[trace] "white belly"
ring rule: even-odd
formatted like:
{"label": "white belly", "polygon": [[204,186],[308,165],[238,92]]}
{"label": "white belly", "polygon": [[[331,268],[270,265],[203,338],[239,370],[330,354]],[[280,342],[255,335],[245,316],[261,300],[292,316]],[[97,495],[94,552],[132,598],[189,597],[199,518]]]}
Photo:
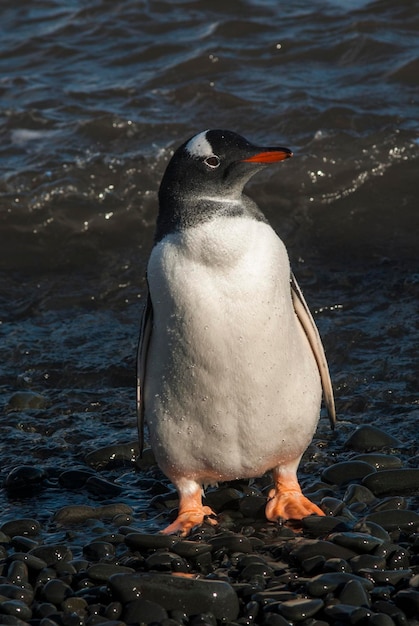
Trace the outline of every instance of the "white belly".
{"label": "white belly", "polygon": [[223,217],[189,229],[186,233],[168,236],[154,248],[148,265],[148,277],[154,312],[154,325],[147,363],[145,391],[145,416],[149,427],[152,446],[162,470],[173,480],[181,475],[203,482],[209,482],[256,476],[279,464],[299,458],[311,440],[318,419],[321,397],[321,386],[315,360],[292,307],[289,282],[290,272],[288,257],[284,246],[269,225],[249,218]]}

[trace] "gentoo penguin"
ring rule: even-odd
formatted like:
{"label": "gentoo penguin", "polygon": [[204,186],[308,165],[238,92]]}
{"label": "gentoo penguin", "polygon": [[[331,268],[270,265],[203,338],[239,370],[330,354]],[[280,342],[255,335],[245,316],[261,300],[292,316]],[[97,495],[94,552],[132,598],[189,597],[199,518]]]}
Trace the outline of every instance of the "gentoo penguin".
{"label": "gentoo penguin", "polygon": [[257,477],[272,469],[274,485],[268,496],[266,515],[268,520],[298,519],[311,514],[324,515],[320,508],[303,496],[296,473],[302,455],[312,439],[319,418],[322,389],[332,426],[335,420],[334,398],[327,363],[318,331],[291,270],[286,248],[256,204],[243,191],[244,185],[255,173],[269,165],[292,156],[290,149],[279,147],[257,147],[236,133],[225,130],[207,130],[194,136],[176,150],[166,169],[159,189],[159,205],[154,244],[147,266],[148,295],[142,321],[138,355],[138,415],[141,446],[144,420],[148,426],[151,445],[160,468],[176,487],[179,497],[178,517],[163,533],[185,535],[206,519],[215,524],[214,512],[202,503],[202,487],[225,481]]}

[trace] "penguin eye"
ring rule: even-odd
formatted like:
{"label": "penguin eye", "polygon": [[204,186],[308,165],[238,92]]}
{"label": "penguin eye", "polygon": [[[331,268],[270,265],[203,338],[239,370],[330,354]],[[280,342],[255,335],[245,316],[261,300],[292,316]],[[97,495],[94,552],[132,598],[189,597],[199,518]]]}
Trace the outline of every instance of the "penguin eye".
{"label": "penguin eye", "polygon": [[206,158],[204,162],[211,168],[213,169],[217,168],[220,164],[220,160],[218,156],[214,155],[210,156],[211,157]]}

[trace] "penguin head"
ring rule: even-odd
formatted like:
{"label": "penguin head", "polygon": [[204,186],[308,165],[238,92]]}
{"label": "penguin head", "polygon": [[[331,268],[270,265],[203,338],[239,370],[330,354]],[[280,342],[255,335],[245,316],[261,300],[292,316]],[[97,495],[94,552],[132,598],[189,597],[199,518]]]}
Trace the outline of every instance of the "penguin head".
{"label": "penguin head", "polygon": [[244,185],[255,173],[269,165],[292,156],[292,152],[288,148],[278,147],[258,147],[232,131],[216,129],[200,132],[188,140],[175,151],[167,167],[160,186],[159,195],[159,213],[156,236],[159,240],[164,234],[178,228],[189,226],[209,218],[216,213],[236,212],[245,206],[243,191]]}

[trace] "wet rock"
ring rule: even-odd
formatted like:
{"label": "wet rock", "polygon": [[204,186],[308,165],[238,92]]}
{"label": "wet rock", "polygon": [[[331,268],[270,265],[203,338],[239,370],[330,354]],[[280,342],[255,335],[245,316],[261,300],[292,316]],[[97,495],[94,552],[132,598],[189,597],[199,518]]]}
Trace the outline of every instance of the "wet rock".
{"label": "wet rock", "polygon": [[24,586],[25,583],[28,582],[28,568],[26,564],[22,562],[16,561],[12,561],[8,567],[7,572],[7,580],[11,583],[15,584],[19,586]]}
{"label": "wet rock", "polygon": [[29,570],[39,571],[47,567],[47,563],[42,559],[28,553],[14,553],[8,558],[11,562],[15,561],[19,561],[25,563]]}
{"label": "wet rock", "polygon": [[226,533],[216,535],[215,537],[209,539],[208,542],[213,548],[215,550],[222,548],[229,552],[237,552],[248,553],[253,552],[253,548],[251,543],[248,538],[242,535],[234,533],[230,534]]}
{"label": "wet rock", "polygon": [[40,542],[30,538],[31,537],[15,535],[12,539],[11,543],[15,551],[20,552],[28,552],[32,549],[40,545]]}
{"label": "wet rock", "polygon": [[112,575],[120,573],[124,574],[133,573],[136,571],[133,568],[115,564],[107,563],[98,563],[90,566],[87,570],[87,576],[92,580],[96,582],[105,582],[109,580]]}
{"label": "wet rock", "polygon": [[394,597],[394,600],[397,606],[403,610],[407,615],[408,617],[417,618],[419,617],[419,591],[415,589],[405,589],[397,592]]}
{"label": "wet rock", "polygon": [[85,462],[90,466],[96,469],[109,469],[115,467],[119,467],[134,464],[139,453],[138,441],[122,444],[116,444],[102,447],[85,455]]}
{"label": "wet rock", "polygon": [[71,550],[67,546],[60,544],[53,545],[42,545],[32,549],[30,552],[31,555],[40,559],[45,562],[48,566],[55,565],[60,562],[65,561],[70,561],[73,557]]}
{"label": "wet rock", "polygon": [[360,480],[375,471],[375,468],[371,465],[362,461],[344,461],[346,462],[337,463],[325,469],[322,473],[321,479],[331,484],[341,485],[356,480]]}
{"label": "wet rock", "polygon": [[317,575],[307,583],[308,593],[316,597],[325,595],[345,586],[347,582],[356,580],[369,592],[374,586],[371,581],[356,575],[344,572],[338,572],[336,573],[329,573]]}
{"label": "wet rock", "polygon": [[363,585],[357,580],[349,580],[345,585],[339,595],[339,599],[342,604],[358,606],[370,607],[370,600],[369,595],[366,591]]}
{"label": "wet rock", "polygon": [[348,532],[340,532],[329,535],[328,539],[334,543],[351,549],[359,553],[367,552],[371,552],[378,546],[385,542],[381,539],[364,533]]}
{"label": "wet rock", "polygon": [[32,495],[33,491],[41,488],[46,477],[46,472],[42,468],[31,466],[21,465],[12,469],[6,478],[4,484],[6,491],[10,494]]}
{"label": "wet rock", "polygon": [[132,514],[132,508],[122,503],[94,507],[83,505],[71,505],[60,508],[55,514],[53,520],[58,524],[67,525],[78,524],[87,520],[88,519],[111,519],[120,514]]}
{"label": "wet rock", "polygon": [[375,495],[366,487],[362,485],[356,484],[350,484],[347,488],[343,498],[344,502],[349,505],[358,502],[369,504],[375,501],[376,499]]}
{"label": "wet rock", "polygon": [[[32,612],[31,608],[21,601],[17,600],[6,600],[0,603],[0,613],[13,616],[18,618],[24,622],[30,620],[32,617]],[[2,620],[0,615],[0,624]]]}
{"label": "wet rock", "polygon": [[177,541],[174,545],[171,546],[172,551],[180,556],[188,559],[196,557],[205,553],[209,553],[213,550],[213,546],[211,544],[204,542],[200,542],[185,540],[181,541]]}
{"label": "wet rock", "polygon": [[346,448],[357,451],[364,452],[379,450],[386,448],[403,448],[403,444],[398,440],[380,429],[369,425],[362,425],[353,432],[344,444]]}
{"label": "wet rock", "polygon": [[41,394],[31,391],[18,391],[11,396],[8,402],[7,409],[14,411],[18,410],[39,409],[44,409],[47,405],[47,399]]}
{"label": "wet rock", "polygon": [[412,570],[392,570],[370,569],[366,568],[360,571],[361,574],[371,580],[375,583],[381,585],[385,585],[389,584],[395,586],[402,580],[411,578],[412,574]]}
{"label": "wet rock", "polygon": [[304,560],[313,556],[322,556],[326,559],[335,558],[349,559],[357,555],[355,551],[333,543],[328,541],[316,540],[302,540],[297,547],[294,548],[291,552],[291,556],[301,562]]}
{"label": "wet rock", "polygon": [[41,526],[38,521],[31,518],[23,518],[15,520],[6,522],[1,525],[0,529],[4,534],[9,536],[13,538],[15,535],[29,536],[31,537],[39,534],[41,530]]}
{"label": "wet rock", "polygon": [[80,469],[74,469],[72,470],[68,470],[61,473],[58,478],[58,481],[61,486],[67,489],[72,489],[76,490],[84,487],[87,481],[92,475],[92,471],[88,471]]}
{"label": "wet rock", "polygon": [[34,597],[34,593],[31,587],[24,587],[10,583],[0,583],[0,596],[3,596],[8,599],[12,600],[16,600],[22,602],[26,605],[30,605]]}
{"label": "wet rock", "polygon": [[152,549],[155,550],[161,548],[171,548],[180,541],[177,537],[164,535],[154,535],[137,532],[132,532],[131,529],[127,529],[131,531],[125,537],[125,541],[126,545],[134,550],[139,550],[139,551]]}
{"label": "wet rock", "polygon": [[211,612],[217,619],[232,620],[237,618],[239,611],[239,605],[237,595],[229,584],[221,581],[176,577],[164,574],[118,574],[110,577],[110,588],[118,600],[124,604],[137,600],[139,595],[145,600],[158,603],[167,611],[178,610],[182,611],[187,615],[192,615],[202,612]]}
{"label": "wet rock", "polygon": [[386,561],[385,557],[368,554],[362,554],[352,558],[349,562],[352,569],[354,573],[358,574],[361,570],[366,568],[369,569],[384,569],[386,565]]}
{"label": "wet rock", "polygon": [[83,555],[87,558],[94,561],[99,561],[108,557],[112,557],[115,553],[115,549],[114,545],[108,542],[102,541],[96,541],[89,544],[83,547]]}
{"label": "wet rock", "polygon": [[413,530],[419,528],[419,515],[413,511],[403,510],[387,510],[385,511],[376,512],[366,516],[367,522],[373,522],[381,526],[388,531],[399,529]]}
{"label": "wet rock", "polygon": [[41,594],[42,598],[46,601],[56,606],[58,606],[67,598],[73,594],[72,588],[61,580],[57,579],[54,579],[47,582],[42,589]]}
{"label": "wet rock", "polygon": [[88,491],[95,495],[112,497],[113,496],[117,496],[123,491],[122,487],[111,482],[96,476],[90,476],[86,482],[85,486]]}
{"label": "wet rock", "polygon": [[143,624],[159,623],[168,618],[168,613],[161,605],[156,602],[140,598],[125,605],[122,614],[122,620],[128,624]]}
{"label": "wet rock", "polygon": [[419,492],[419,469],[389,469],[368,475],[364,477],[362,483],[377,496],[406,494]]}
{"label": "wet rock", "polygon": [[351,604],[350,605],[342,604],[337,604],[335,605],[327,606],[325,609],[325,614],[333,619],[333,623],[344,623],[355,624],[360,623],[370,618],[372,614],[371,610],[365,607],[357,607]]}
{"label": "wet rock", "polygon": [[278,608],[279,613],[288,620],[297,622],[311,617],[317,613],[322,608],[324,604],[322,600],[318,598],[313,599],[303,598],[295,598],[297,599],[288,600],[281,603]]}
{"label": "wet rock", "polygon": [[366,454],[361,454],[353,457],[352,461],[362,461],[368,463],[374,467],[378,471],[388,469],[396,469],[402,467],[402,462],[400,458],[396,456],[390,454],[368,453]]}

